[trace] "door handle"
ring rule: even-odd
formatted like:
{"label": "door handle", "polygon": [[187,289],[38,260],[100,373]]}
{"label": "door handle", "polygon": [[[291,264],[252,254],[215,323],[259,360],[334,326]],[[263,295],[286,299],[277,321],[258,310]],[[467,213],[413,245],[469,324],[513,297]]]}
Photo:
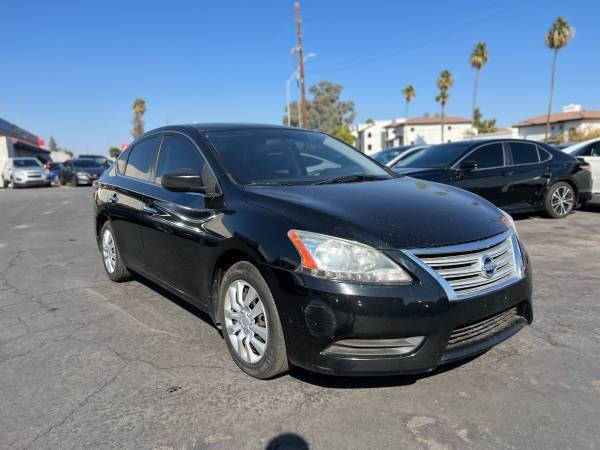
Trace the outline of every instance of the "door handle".
{"label": "door handle", "polygon": [[158,209],[155,208],[145,203],[144,203],[142,208],[144,212],[151,214],[158,214]]}
{"label": "door handle", "polygon": [[109,198],[110,202],[112,203],[116,203],[118,200],[118,195],[115,193],[113,193]]}
{"label": "door handle", "polygon": [[504,171],[500,174],[503,176],[510,176],[514,173],[511,171]]}

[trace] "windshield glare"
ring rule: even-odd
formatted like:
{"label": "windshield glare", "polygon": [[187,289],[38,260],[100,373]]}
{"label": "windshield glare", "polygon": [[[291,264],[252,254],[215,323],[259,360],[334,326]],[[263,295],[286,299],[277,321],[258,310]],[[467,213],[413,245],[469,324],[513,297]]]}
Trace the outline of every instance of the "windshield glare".
{"label": "windshield glare", "polygon": [[80,160],[75,160],[72,162],[74,167],[87,168],[96,168],[101,167],[101,164],[93,160],[82,159]]}
{"label": "windshield glare", "polygon": [[12,162],[14,163],[14,167],[20,168],[31,167],[40,167],[41,163],[35,159],[16,159]]}
{"label": "windshield glare", "polygon": [[368,157],[342,142],[321,133],[298,130],[274,129],[216,131],[208,132],[207,136],[221,158],[227,170],[238,183],[246,185],[251,184],[312,184],[329,179],[354,175],[371,177],[392,178],[388,172]]}
{"label": "windshield glare", "polygon": [[468,148],[470,144],[460,144],[446,144],[433,146],[414,151],[398,161],[393,168],[404,167],[442,168],[451,166]]}

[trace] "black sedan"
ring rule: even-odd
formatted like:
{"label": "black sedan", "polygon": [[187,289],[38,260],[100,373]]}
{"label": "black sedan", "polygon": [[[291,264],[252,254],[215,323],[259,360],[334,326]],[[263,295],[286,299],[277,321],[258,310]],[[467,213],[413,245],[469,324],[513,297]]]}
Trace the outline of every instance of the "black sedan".
{"label": "black sedan", "polygon": [[70,183],[74,186],[85,185],[91,185],[106,169],[105,165],[91,159],[72,159],[64,162],[60,168],[58,178],[61,185]]}
{"label": "black sedan", "polygon": [[133,270],[206,311],[221,330],[232,358],[245,373],[258,378],[270,378],[285,372],[293,365],[328,374],[360,375],[426,372],[441,364],[480,353],[511,336],[533,319],[531,266],[510,217],[488,202],[464,190],[398,175],[346,144],[323,133],[274,126],[214,124],[158,128],[136,139],[94,186],[96,238],[107,275],[113,281],[125,281]]}
{"label": "black sedan", "polygon": [[413,153],[397,162],[393,167],[393,171],[421,179],[439,182],[466,189],[488,200],[502,209],[512,213],[536,211],[544,211],[552,218],[564,218],[579,204],[592,198],[592,179],[589,165],[546,144],[523,140],[471,140],[432,146]]}

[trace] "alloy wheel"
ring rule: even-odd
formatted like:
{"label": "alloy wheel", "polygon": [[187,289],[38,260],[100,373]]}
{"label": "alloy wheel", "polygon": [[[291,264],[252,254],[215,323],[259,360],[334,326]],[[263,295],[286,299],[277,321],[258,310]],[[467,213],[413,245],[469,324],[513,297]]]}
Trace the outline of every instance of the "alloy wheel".
{"label": "alloy wheel", "polygon": [[225,328],[232,347],[236,353],[244,362],[252,364],[256,363],[264,357],[268,343],[268,325],[264,306],[255,289],[248,282],[241,280],[236,280],[229,285],[225,298],[224,305]]}
{"label": "alloy wheel", "polygon": [[565,186],[559,186],[552,195],[551,205],[555,213],[561,216],[567,215],[571,211],[573,207],[574,201],[574,196],[573,192],[569,187]]}
{"label": "alloy wheel", "polygon": [[107,228],[104,232],[102,240],[102,246],[103,258],[106,269],[110,274],[114,273],[116,266],[116,248],[114,240],[112,234]]}

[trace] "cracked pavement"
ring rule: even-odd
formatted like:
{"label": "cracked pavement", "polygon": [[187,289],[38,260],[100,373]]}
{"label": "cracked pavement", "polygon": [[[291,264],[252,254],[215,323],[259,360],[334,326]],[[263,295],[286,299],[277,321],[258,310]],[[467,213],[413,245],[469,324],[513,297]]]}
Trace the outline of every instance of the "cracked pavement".
{"label": "cracked pavement", "polygon": [[0,448],[233,448],[248,449],[305,444],[315,448],[569,448],[597,448],[600,441],[600,262],[600,204],[594,204],[562,220],[549,220],[535,215],[516,222],[534,265],[534,324],[483,355],[423,376],[368,378],[334,378],[298,370],[272,381],[257,381],[241,373],[229,357],[224,342],[205,314],[141,278],[122,284],[111,283],[105,275],[93,236],[90,188],[0,189]]}

